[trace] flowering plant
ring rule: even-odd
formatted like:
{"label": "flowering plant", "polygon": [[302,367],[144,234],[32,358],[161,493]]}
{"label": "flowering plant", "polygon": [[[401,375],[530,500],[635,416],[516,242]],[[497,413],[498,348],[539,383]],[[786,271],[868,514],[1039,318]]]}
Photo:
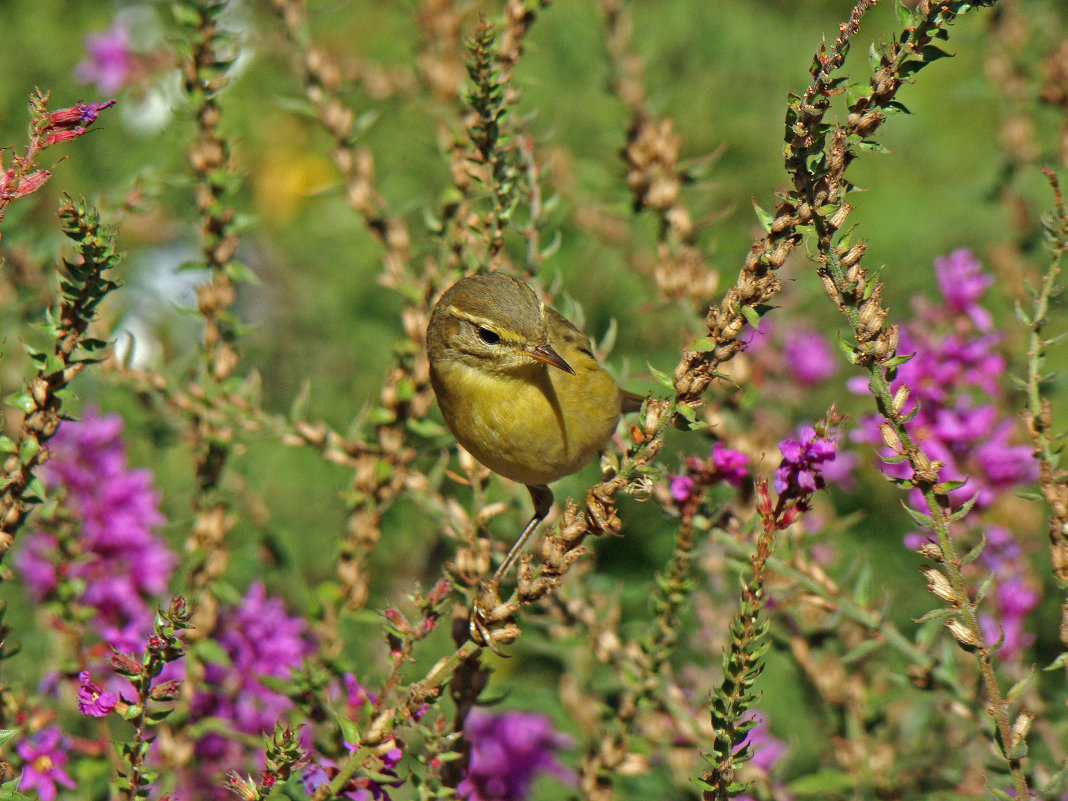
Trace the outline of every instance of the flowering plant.
{"label": "flowering plant", "polygon": [[[0,438],[0,799],[497,800],[550,799],[1060,798],[1065,792],[1063,675],[1068,652],[1063,589],[1068,585],[1068,479],[1060,462],[1059,291],[1068,220],[1054,163],[1065,164],[1068,53],[1058,0],[858,0],[844,20],[814,0],[774,9],[664,0],[642,4],[507,0],[498,6],[437,1],[316,10],[296,0],[180,0],[103,9],[75,3],[61,21],[35,7],[5,18],[3,98],[30,96],[29,135],[1,128],[0,184],[0,314],[9,351],[0,363],[6,406]],[[509,271],[591,335],[590,349],[644,404],[624,419],[598,463],[553,485],[559,505],[499,584],[490,579],[526,516],[526,494],[459,449],[435,406],[424,340],[431,308],[453,282],[478,270]],[[781,117],[759,111],[765,73],[796,75],[799,20],[829,31]],[[19,57],[34,64],[51,93],[20,85]],[[872,156],[900,136],[886,174]],[[724,61],[717,37],[749,43]],[[93,200],[55,193],[78,187]]]}

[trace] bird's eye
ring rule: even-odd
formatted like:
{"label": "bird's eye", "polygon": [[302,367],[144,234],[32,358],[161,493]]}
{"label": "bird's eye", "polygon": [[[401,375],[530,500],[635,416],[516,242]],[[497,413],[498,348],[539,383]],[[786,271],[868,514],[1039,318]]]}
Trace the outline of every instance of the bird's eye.
{"label": "bird's eye", "polygon": [[487,344],[494,345],[500,343],[500,336],[495,332],[483,327],[478,327],[478,334],[481,340]]}

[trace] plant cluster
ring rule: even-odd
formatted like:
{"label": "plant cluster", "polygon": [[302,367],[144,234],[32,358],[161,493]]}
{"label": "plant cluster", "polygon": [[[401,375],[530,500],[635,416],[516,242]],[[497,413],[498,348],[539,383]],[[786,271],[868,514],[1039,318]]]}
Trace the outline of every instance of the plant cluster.
{"label": "plant cluster", "polygon": [[[684,124],[666,113],[644,58],[640,3],[593,3],[619,147],[596,164],[618,178],[600,202],[588,202],[567,136],[539,126],[528,63],[561,3],[509,0],[493,6],[426,0],[402,11],[414,58],[354,57],[300,0],[180,0],[157,8],[121,11],[110,30],[88,34],[74,78],[116,98],[49,111],[49,93],[29,91],[29,144],[0,151],[0,287],[7,348],[24,343],[28,362],[6,353],[0,381],[10,381],[0,443],[0,655],[0,798],[521,800],[531,798],[1059,798],[1064,796],[1068,637],[1068,474],[1061,463],[1059,280],[1068,224],[1057,172],[1068,165],[1068,37],[1047,23],[1064,15],[1053,0],[858,0],[832,41],[817,44],[807,85],[786,100],[782,181],[770,212],[755,204],[755,238],[735,274],[711,242],[732,216],[710,199],[721,152],[688,158]],[[500,587],[487,583],[526,502],[454,443],[435,409],[424,340],[430,309],[452,282],[479,270],[507,270],[596,335],[597,319],[563,291],[622,307],[629,285],[684,337],[679,345],[638,343],[649,368],[619,366],[614,322],[593,345],[614,371],[651,388],[597,466],[566,484],[566,500]],[[873,269],[857,213],[856,164],[884,151],[884,128],[909,126],[908,92],[939,70],[963,18],[983,30],[970,40],[1005,106],[1004,173],[986,202],[1013,223],[1005,246],[983,257],[965,234],[950,253],[929,252],[933,270],[904,262]],[[315,381],[292,393],[277,382],[256,326],[312,294],[319,322],[344,283],[375,283],[373,309],[353,313],[361,408],[339,425]],[[109,132],[96,125],[155,95],[174,102],[169,151],[117,193],[61,201],[56,216],[25,213]],[[118,250],[128,232],[171,246],[164,270],[184,313],[132,325],[132,294],[145,263]],[[581,230],[622,258],[609,287],[559,263],[568,235]],[[306,243],[319,215],[361,229],[359,251],[339,265]],[[244,160],[244,139],[291,126],[304,138],[261,172]],[[938,291],[891,310],[896,280],[922,271]],[[66,238],[53,270],[25,242],[51,227]],[[1044,215],[1016,188],[1018,177],[1042,175]],[[412,120],[438,144],[432,166],[419,163]],[[300,263],[280,267],[279,243],[298,229]],[[272,89],[249,88],[248,61],[264,60]],[[875,36],[876,7],[894,5],[894,32]],[[249,24],[276,45],[267,56],[254,52]],[[371,332],[372,320],[389,320],[388,348]],[[866,64],[851,52],[862,35],[873,38]],[[292,337],[276,351],[303,369]]]}

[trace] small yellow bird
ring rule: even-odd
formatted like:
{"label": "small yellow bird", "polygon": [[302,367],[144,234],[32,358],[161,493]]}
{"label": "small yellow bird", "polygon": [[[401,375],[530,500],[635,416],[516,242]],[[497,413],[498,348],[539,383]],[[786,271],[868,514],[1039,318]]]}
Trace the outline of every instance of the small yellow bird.
{"label": "small yellow bird", "polygon": [[547,484],[579,470],[608,444],[622,412],[640,409],[642,398],[621,388],[596,360],[587,337],[567,319],[543,303],[525,282],[503,273],[494,272],[463,278],[446,291],[432,310],[427,332],[430,379],[445,421],[460,444],[493,472],[526,485],[534,503],[534,514],[490,581],[497,583],[517,557],[527,539],[549,511],[554,499]]}

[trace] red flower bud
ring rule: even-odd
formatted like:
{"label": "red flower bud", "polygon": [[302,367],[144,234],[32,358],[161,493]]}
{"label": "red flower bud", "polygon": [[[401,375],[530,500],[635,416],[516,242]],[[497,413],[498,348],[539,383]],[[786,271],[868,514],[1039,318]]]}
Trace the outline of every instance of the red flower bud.
{"label": "red flower bud", "polygon": [[49,118],[50,127],[55,128],[87,127],[96,120],[100,111],[115,105],[116,100],[112,99],[103,103],[78,104],[73,107],[59,110],[51,114]]}

